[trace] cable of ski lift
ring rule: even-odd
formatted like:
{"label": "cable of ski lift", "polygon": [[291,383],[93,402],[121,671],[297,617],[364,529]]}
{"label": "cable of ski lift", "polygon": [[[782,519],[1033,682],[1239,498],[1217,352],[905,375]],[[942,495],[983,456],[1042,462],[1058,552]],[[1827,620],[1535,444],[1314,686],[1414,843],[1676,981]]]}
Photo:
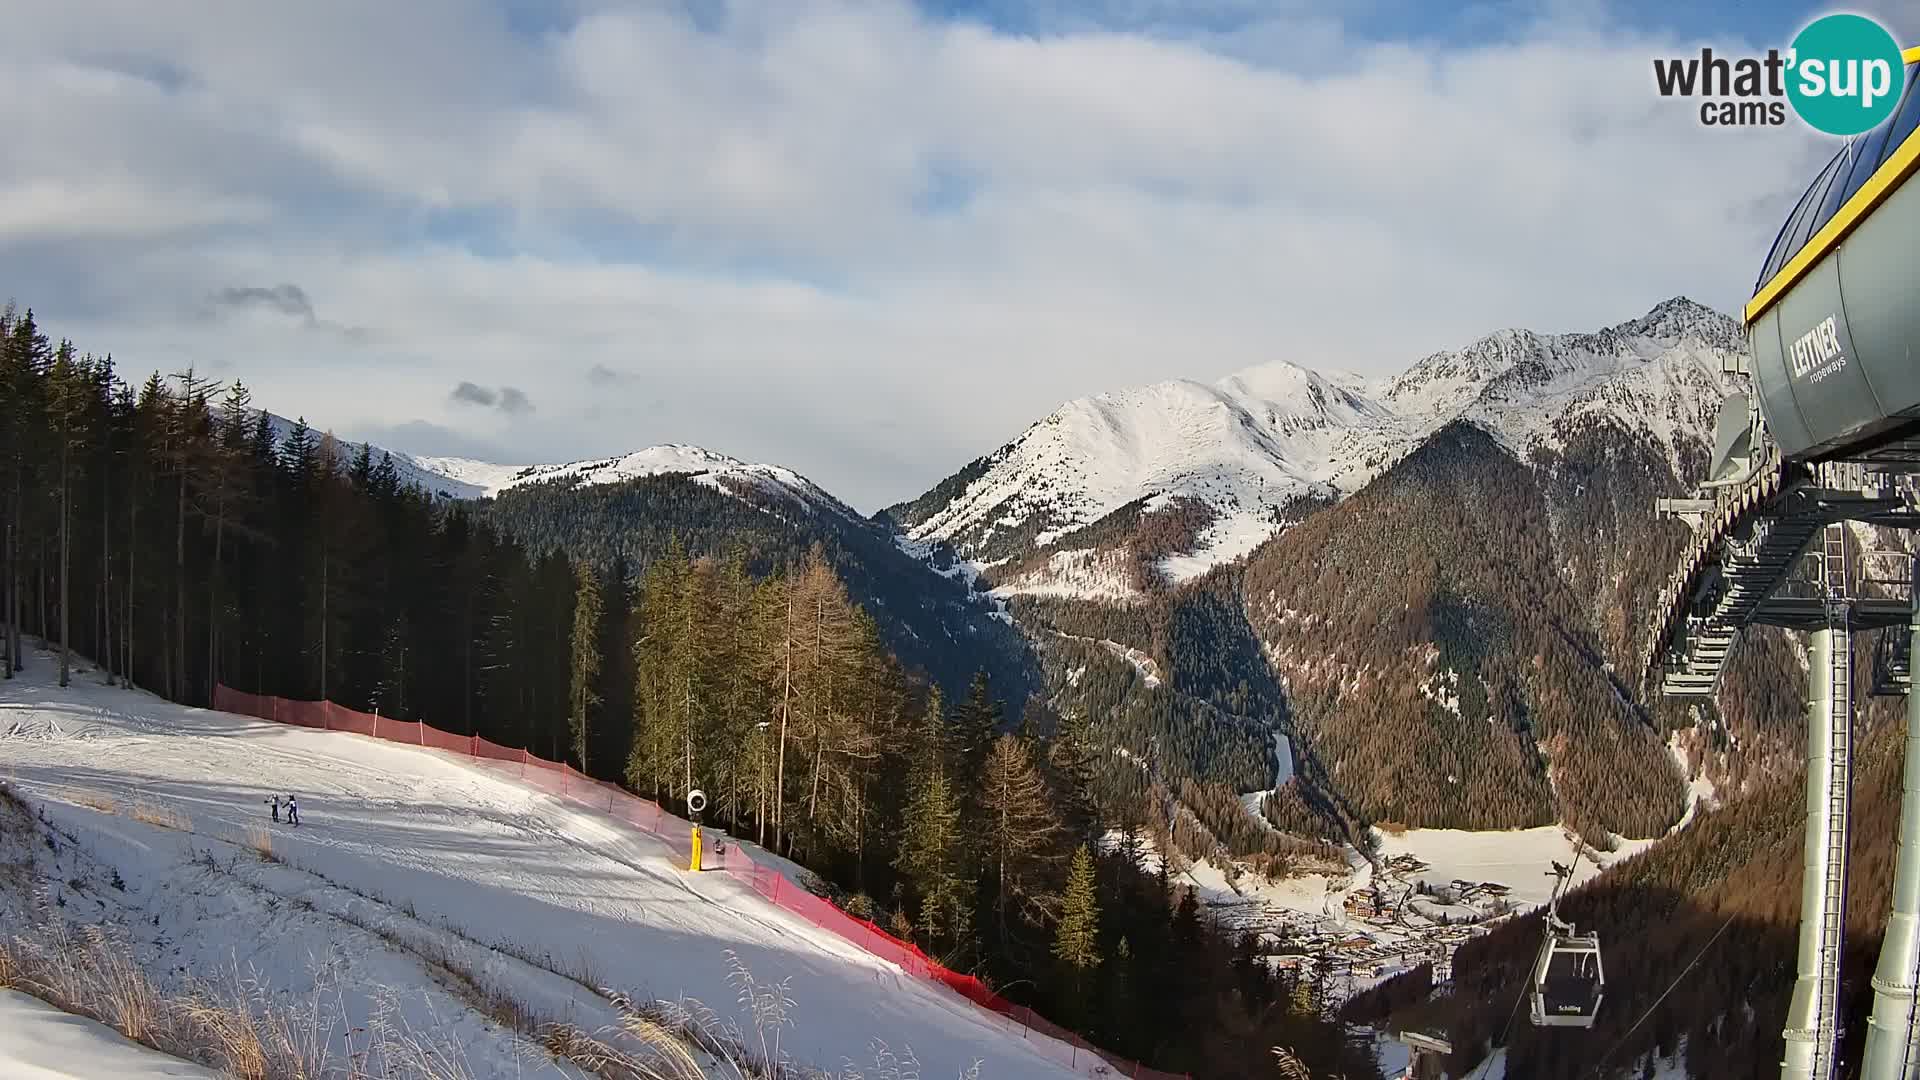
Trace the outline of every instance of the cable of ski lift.
{"label": "cable of ski lift", "polygon": [[1592,1076],[1599,1077],[1606,1063],[1627,1041],[1638,1028],[1693,969],[1717,941],[1734,920],[1735,914],[1729,914],[1720,927],[1683,970],[1640,1016],[1635,1022],[1596,1063]]}

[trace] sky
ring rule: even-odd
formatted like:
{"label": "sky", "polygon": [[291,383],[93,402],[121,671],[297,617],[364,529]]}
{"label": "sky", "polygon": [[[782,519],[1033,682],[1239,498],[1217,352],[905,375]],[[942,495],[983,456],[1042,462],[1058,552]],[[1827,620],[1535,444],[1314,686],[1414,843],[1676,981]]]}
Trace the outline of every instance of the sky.
{"label": "sky", "polygon": [[[1505,326],[1581,331],[1621,322],[1678,293],[1732,313],[1745,299],[1774,232],[1834,144],[1800,127],[1708,130],[1690,106],[1653,93],[1652,58],[1783,46],[1820,9],[1783,3],[1675,4],[1644,0],[1345,0],[846,0],[331,0],[321,3],[0,0],[0,290],[84,350],[111,354],[131,380],[187,367],[249,384],[258,405],[397,450],[517,463],[573,460],[677,441],[795,468],[865,511],[916,495],[1071,398],[1169,378],[1210,380],[1272,360],[1382,374]],[[1920,4],[1907,0],[1853,6],[1920,43]]]}

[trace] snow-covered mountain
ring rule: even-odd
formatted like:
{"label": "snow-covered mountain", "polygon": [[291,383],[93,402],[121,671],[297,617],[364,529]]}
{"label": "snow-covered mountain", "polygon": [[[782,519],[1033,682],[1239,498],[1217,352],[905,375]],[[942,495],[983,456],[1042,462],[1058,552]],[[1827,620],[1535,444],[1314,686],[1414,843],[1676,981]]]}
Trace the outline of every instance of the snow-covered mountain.
{"label": "snow-covered mountain", "polygon": [[1292,520],[1298,499],[1335,500],[1359,489],[1452,420],[1466,420],[1483,429],[1523,460],[1538,449],[1553,449],[1584,422],[1600,417],[1651,438],[1674,460],[1706,428],[1724,390],[1723,360],[1743,347],[1734,320],[1685,298],[1674,298],[1633,320],[1591,333],[1553,334],[1503,329],[1462,349],[1432,353],[1394,376],[1375,378],[1275,361],[1208,383],[1175,380],[1070,401],[991,455],[979,459],[917,500],[889,511],[915,542],[944,541],[988,571],[1009,563],[997,582],[1004,592],[1060,593],[1063,573],[1085,587],[1090,567],[1103,557],[1093,527],[1120,510],[1141,516],[1180,506],[1194,534],[1186,548],[1158,557],[1160,575],[1178,581],[1249,552]]}
{"label": "snow-covered mountain", "polygon": [[[480,497],[484,492],[481,487],[463,481],[424,464],[425,460],[399,450],[334,438],[332,443],[336,459],[343,467],[349,465],[363,444],[367,446],[373,461],[378,462],[383,455],[390,456],[402,484],[415,487],[446,498],[467,499]],[[300,422],[267,411],[267,417],[276,445],[281,444]],[[327,441],[328,431],[310,426],[311,436],[317,444]]]}
{"label": "snow-covered mountain", "polygon": [[411,457],[421,469],[473,490],[475,497],[491,497],[518,486],[546,481],[573,480],[584,486],[614,484],[647,477],[671,474],[689,475],[696,482],[723,492],[738,493],[745,484],[758,492],[794,503],[797,509],[825,509],[851,517],[859,516],[854,510],[800,474],[781,466],[750,463],[696,446],[667,443],[616,456],[552,465],[505,465],[455,457]]}
{"label": "snow-covered mountain", "polygon": [[[851,519],[862,520],[856,511],[802,475],[782,466],[750,463],[705,448],[683,444],[656,445],[621,455],[555,464],[501,464],[460,457],[419,455],[366,443],[375,462],[389,454],[402,483],[451,499],[492,498],[512,488],[541,482],[574,480],[582,487],[616,484],[631,480],[671,474],[685,475],[702,485],[724,493],[746,497],[759,506],[785,506],[802,513],[825,511]],[[276,443],[284,441],[297,422],[267,412]],[[363,443],[334,439],[335,455],[343,465],[351,462]],[[314,428],[312,437],[321,441],[327,433]]]}

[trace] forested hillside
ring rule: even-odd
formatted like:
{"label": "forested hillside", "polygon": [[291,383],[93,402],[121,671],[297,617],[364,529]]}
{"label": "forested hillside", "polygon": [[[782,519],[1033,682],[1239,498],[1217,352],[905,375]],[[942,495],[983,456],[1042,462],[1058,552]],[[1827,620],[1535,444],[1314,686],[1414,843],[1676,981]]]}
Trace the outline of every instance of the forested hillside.
{"label": "forested hillside", "polygon": [[[1565,902],[1562,913],[1582,929],[1598,931],[1605,951],[1608,996],[1593,1030],[1544,1030],[1505,1021],[1541,940],[1540,918],[1521,919],[1460,948],[1450,993],[1397,1014],[1402,1022],[1437,1024],[1453,1034],[1456,1074],[1470,1070],[1505,1031],[1510,1075],[1640,1077],[1648,1057],[1680,1058],[1695,1080],[1756,1080],[1778,1076],[1797,937],[1804,831],[1803,769],[1769,778],[1650,851],[1615,866]],[[1875,699],[1861,711],[1853,797],[1854,811],[1841,1013],[1845,1026],[1842,1060],[1858,1062],[1871,1000],[1869,981],[1888,915],[1900,798],[1904,730],[1899,700]]]}
{"label": "forested hillside", "polygon": [[709,478],[670,473],[608,484],[584,484],[574,480],[556,480],[512,486],[481,505],[480,517],[540,554],[558,551],[601,567],[620,565],[638,574],[677,543],[689,554],[740,558],[756,577],[796,565],[815,545],[875,623],[882,640],[911,670],[925,672],[952,694],[962,691],[975,671],[986,669],[1007,701],[1024,703],[1033,677],[1033,659],[1022,637],[985,597],[971,591],[964,575],[942,576],[900,548],[889,525],[856,517],[842,506],[809,504],[749,483],[704,482]]}
{"label": "forested hillside", "polygon": [[[1253,558],[1245,579],[1250,617],[1291,694],[1302,739],[1328,762],[1332,783],[1370,819],[1439,827],[1500,828],[1569,821],[1598,841],[1609,831],[1630,836],[1656,836],[1681,815],[1681,778],[1663,745],[1665,733],[1611,678],[1590,602],[1581,598],[1565,569],[1579,543],[1556,542],[1555,511],[1536,475],[1470,424],[1447,428],[1368,488],[1289,531]],[[1591,563],[1612,570],[1603,553]],[[1651,518],[1650,495],[1640,520]]]}
{"label": "forested hillside", "polygon": [[[1037,628],[1055,708],[1104,716],[1132,757],[1108,765],[1115,786],[1144,799],[1156,782],[1174,794],[1193,784],[1196,816],[1243,855],[1276,845],[1223,797],[1268,788],[1275,769],[1273,733],[1291,735],[1291,779],[1261,805],[1268,820],[1290,834],[1363,841],[1362,821],[1463,828],[1508,828],[1568,821],[1602,844],[1608,835],[1657,836],[1683,811],[1683,781],[1666,746],[1671,730],[1699,723],[1703,750],[1730,746],[1725,723],[1712,708],[1689,711],[1646,696],[1638,685],[1633,614],[1648,604],[1679,541],[1678,526],[1655,521],[1653,501],[1680,486],[1662,452],[1601,423],[1582,421],[1557,448],[1523,463],[1480,428],[1462,421],[1443,429],[1366,488],[1337,504],[1315,508],[1239,566],[1130,602],[1033,598],[1015,602],[1022,624]],[[1778,658],[1729,676],[1737,731],[1765,730],[1767,707],[1742,694],[1765,681]],[[1153,680],[1119,651],[1124,645],[1155,666]]]}
{"label": "forested hillside", "polygon": [[[438,499],[401,482],[394,464],[365,450],[339,455],[331,437],[298,423],[280,440],[239,381],[216,386],[192,371],[123,383],[110,360],[50,341],[29,311],[0,314],[0,524],[7,674],[29,657],[29,635],[53,650],[65,681],[103,676],[203,705],[214,685],[294,698],[320,698],[535,749],[674,804],[696,785],[716,794],[709,821],[789,854],[824,875],[841,902],[1111,1048],[1159,1068],[1229,1078],[1265,1072],[1273,1044],[1285,1044],[1321,1073],[1377,1076],[1367,1051],[1331,1022],[1323,985],[1257,962],[1250,937],[1229,938],[1202,921],[1194,896],[1091,843],[1103,831],[1134,825],[1099,796],[1093,774],[1115,747],[1088,715],[1008,717],[1002,690],[983,673],[952,698],[905,669],[820,547],[774,560],[747,535],[734,553],[700,557],[670,529],[644,571],[531,549],[467,504]],[[1191,679],[1195,694],[1232,705],[1233,683],[1201,672]],[[98,674],[72,675],[75,651],[98,659]]]}

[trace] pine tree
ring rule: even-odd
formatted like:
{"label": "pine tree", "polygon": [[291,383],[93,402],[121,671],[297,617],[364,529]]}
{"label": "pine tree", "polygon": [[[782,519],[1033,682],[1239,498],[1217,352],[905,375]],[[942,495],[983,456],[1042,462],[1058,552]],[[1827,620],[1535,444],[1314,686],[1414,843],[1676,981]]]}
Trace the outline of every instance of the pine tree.
{"label": "pine tree", "polygon": [[38,327],[31,308],[10,321],[10,333],[0,345],[0,399],[4,401],[9,472],[8,484],[5,616],[9,675],[23,666],[24,654],[21,638],[27,605],[23,565],[28,523],[26,489],[40,465],[40,447],[46,445],[43,403],[45,371],[53,356],[49,339]]}
{"label": "pine tree", "polygon": [[238,379],[228,387],[215,428],[215,436],[199,446],[192,475],[196,509],[213,531],[214,543],[208,577],[208,620],[207,651],[209,691],[219,681],[223,626],[231,615],[223,593],[227,533],[231,528],[251,538],[259,536],[246,519],[253,507],[254,484],[247,442],[251,393]]}
{"label": "pine tree", "polygon": [[1072,968],[1081,971],[1097,967],[1101,962],[1097,939],[1099,923],[1099,913],[1093,860],[1087,846],[1083,844],[1074,850],[1053,947],[1053,955]]}
{"label": "pine tree", "polygon": [[58,347],[47,378],[50,393],[49,413],[58,450],[56,480],[58,513],[60,654],[58,684],[63,688],[69,685],[71,661],[71,551],[72,493],[78,446],[86,436],[87,410],[91,388],[71,342],[63,341]]}
{"label": "pine tree", "polygon": [[572,679],[570,721],[574,755],[583,773],[588,769],[588,712],[602,700],[594,688],[601,665],[599,642],[601,611],[601,592],[597,573],[592,566],[582,562],[575,565],[574,571],[577,582],[571,640],[572,657],[571,672]]}

